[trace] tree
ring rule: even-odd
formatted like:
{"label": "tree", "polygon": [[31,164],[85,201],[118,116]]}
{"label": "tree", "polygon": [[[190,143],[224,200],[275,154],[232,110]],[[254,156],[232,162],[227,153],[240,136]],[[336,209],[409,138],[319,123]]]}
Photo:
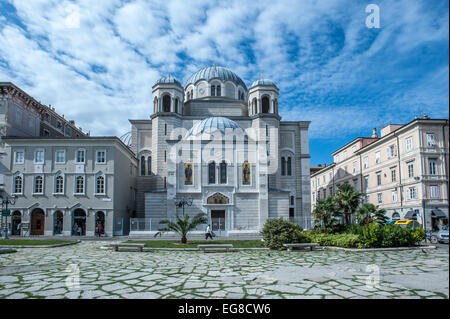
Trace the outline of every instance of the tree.
{"label": "tree", "polygon": [[336,224],[336,219],[334,218],[340,215],[335,204],[332,196],[330,196],[325,199],[316,201],[318,202],[312,213],[316,224],[320,224],[324,231],[325,232],[330,228]]}
{"label": "tree", "polygon": [[355,213],[356,210],[359,205],[362,194],[354,189],[352,186],[346,183],[340,186],[336,192],[334,199],[335,204],[344,215],[346,224],[349,225],[350,223],[350,219],[351,215]]}
{"label": "tree", "polygon": [[364,203],[359,209],[357,213],[357,219],[359,224],[361,225],[365,225],[374,222],[380,226],[384,226],[389,218],[384,214],[386,213],[385,209],[380,209],[379,206],[375,206],[374,204],[368,203]]}
{"label": "tree", "polygon": [[181,218],[177,212],[176,217],[176,223],[169,220],[163,220],[159,223],[167,226],[161,229],[156,233],[154,237],[161,236],[163,232],[173,231],[181,235],[181,243],[186,245],[187,241],[187,234],[198,226],[198,225],[205,224],[209,221],[208,220],[205,213],[200,213],[193,217],[191,222],[189,215],[185,215]]}

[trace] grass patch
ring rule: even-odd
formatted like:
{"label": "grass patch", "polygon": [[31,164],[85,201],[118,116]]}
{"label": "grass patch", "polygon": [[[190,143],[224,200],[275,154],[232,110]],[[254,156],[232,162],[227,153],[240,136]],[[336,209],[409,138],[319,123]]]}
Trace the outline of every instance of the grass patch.
{"label": "grass patch", "polygon": [[197,248],[197,245],[202,244],[232,244],[234,248],[259,248],[263,247],[263,243],[259,240],[210,240],[204,241],[206,240],[194,240],[190,241],[186,244],[182,244],[178,241],[168,240],[155,240],[151,241],[127,241],[127,243],[145,243],[145,247],[152,248]]}
{"label": "grass patch", "polygon": [[44,240],[22,239],[2,239],[4,240],[0,240],[0,246],[36,246],[53,245],[71,243],[77,242],[74,240]]}

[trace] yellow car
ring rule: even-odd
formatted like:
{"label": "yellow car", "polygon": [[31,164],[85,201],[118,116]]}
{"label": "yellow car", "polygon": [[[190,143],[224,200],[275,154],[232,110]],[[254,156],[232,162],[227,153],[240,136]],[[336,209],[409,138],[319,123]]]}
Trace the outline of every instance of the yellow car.
{"label": "yellow car", "polygon": [[398,220],[393,224],[395,225],[399,225],[399,226],[404,228],[405,227],[412,227],[414,229],[418,227],[421,227],[421,224],[414,220]]}

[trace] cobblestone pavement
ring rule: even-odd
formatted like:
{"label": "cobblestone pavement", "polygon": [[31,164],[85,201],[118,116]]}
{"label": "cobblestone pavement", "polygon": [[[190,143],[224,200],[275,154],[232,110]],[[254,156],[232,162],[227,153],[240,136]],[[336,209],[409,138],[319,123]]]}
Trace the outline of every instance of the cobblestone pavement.
{"label": "cobblestone pavement", "polygon": [[[249,251],[222,253],[180,252],[115,252],[100,248],[108,242],[83,242],[76,245],[54,248],[19,249],[16,253],[0,255],[0,298],[229,298],[449,298],[449,253],[443,250],[379,252],[309,251],[296,252],[260,251]],[[68,269],[69,264],[77,264],[80,273],[79,287],[68,287],[66,283],[76,283]],[[378,270],[380,282],[375,281]]]}

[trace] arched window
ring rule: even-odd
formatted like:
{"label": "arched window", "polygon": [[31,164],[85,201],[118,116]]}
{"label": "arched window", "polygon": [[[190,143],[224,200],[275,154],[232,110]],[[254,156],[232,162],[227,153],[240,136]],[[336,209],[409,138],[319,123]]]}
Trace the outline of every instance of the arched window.
{"label": "arched window", "polygon": [[269,98],[265,96],[265,97],[262,98],[262,113],[269,113],[269,104],[270,106]]}
{"label": "arched window", "polygon": [[145,157],[143,156],[141,156],[141,164],[140,162],[141,168],[141,176],[145,176]]}
{"label": "arched window", "polygon": [[23,184],[22,177],[20,176],[16,176],[14,179],[14,193],[21,194],[23,189]]}
{"label": "arched window", "polygon": [[78,194],[83,194],[84,192],[84,178],[83,176],[79,176],[77,177],[76,178],[75,189],[75,193]]}
{"label": "arched window", "polygon": [[192,163],[185,163],[184,170],[185,181],[185,185],[192,185],[193,183],[193,168]]}
{"label": "arched window", "polygon": [[57,175],[55,179],[55,193],[59,194],[63,194],[64,192],[64,179],[62,175]]}
{"label": "arched window", "polygon": [[36,176],[35,178],[34,189],[34,193],[40,194],[43,193],[43,177],[41,176]]}
{"label": "arched window", "polygon": [[216,87],[217,86],[213,85],[211,87],[211,96],[216,96]]}
{"label": "arched window", "polygon": [[252,101],[252,104],[253,114],[257,114],[257,100],[255,97]]}
{"label": "arched window", "polygon": [[191,90],[190,94],[190,98],[193,99],[193,90]]}
{"label": "arched window", "polygon": [[177,113],[178,113],[178,98],[175,99],[175,103],[174,112]]}
{"label": "arched window", "polygon": [[222,161],[220,164],[220,183],[222,184],[226,184],[227,182],[227,165],[225,161]]}
{"label": "arched window", "polygon": [[105,180],[103,176],[98,176],[96,179],[96,193],[99,194],[104,194],[105,192]]}
{"label": "arched window", "polygon": [[147,159],[147,175],[151,176],[150,175],[152,174],[151,170],[152,166],[151,168],[151,163],[152,161],[151,156],[148,156]]}
{"label": "arched window", "polygon": [[245,161],[243,164],[242,169],[242,184],[245,185],[250,185],[251,183],[251,168],[249,163],[247,162],[249,161]]}
{"label": "arched window", "polygon": [[294,206],[294,196],[290,196],[290,206]]}
{"label": "arched window", "polygon": [[165,95],[163,98],[163,112],[170,112],[171,97],[169,95]]}
{"label": "arched window", "polygon": [[286,160],[283,156],[281,159],[281,175],[284,176],[286,175]]}
{"label": "arched window", "polygon": [[217,92],[217,96],[221,96],[221,86],[219,85],[218,84],[216,88]]}
{"label": "arched window", "polygon": [[292,176],[292,161],[291,157],[288,157],[287,162],[287,174],[288,176]]}
{"label": "arched window", "polygon": [[158,99],[156,96],[154,99],[154,113],[158,112]]}
{"label": "arched window", "polygon": [[208,164],[208,180],[209,184],[214,184],[216,180],[216,166],[214,161]]}

